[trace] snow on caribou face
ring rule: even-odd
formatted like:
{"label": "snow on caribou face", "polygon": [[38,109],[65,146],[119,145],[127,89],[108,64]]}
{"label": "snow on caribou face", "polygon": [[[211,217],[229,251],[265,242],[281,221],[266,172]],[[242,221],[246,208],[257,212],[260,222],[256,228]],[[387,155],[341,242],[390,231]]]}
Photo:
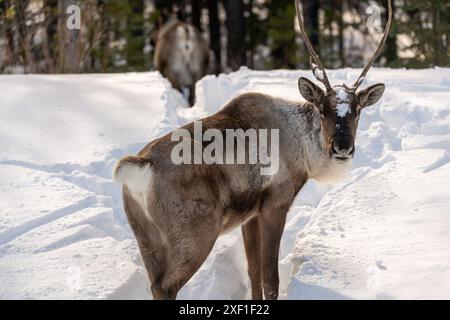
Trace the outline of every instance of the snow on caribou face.
{"label": "snow on caribou face", "polygon": [[348,101],[348,94],[344,88],[340,87],[336,87],[335,90],[337,99],[342,102],[344,102]]}
{"label": "snow on caribou face", "polygon": [[338,117],[344,118],[347,114],[351,114],[351,109],[348,103],[339,103],[336,108],[336,110]]}
{"label": "snow on caribou face", "polygon": [[347,91],[342,87],[336,87],[334,89],[336,93],[336,97],[338,101],[338,103],[336,107],[336,112],[338,116],[342,118],[346,117],[347,114],[351,114],[351,109],[349,105],[349,99]]}

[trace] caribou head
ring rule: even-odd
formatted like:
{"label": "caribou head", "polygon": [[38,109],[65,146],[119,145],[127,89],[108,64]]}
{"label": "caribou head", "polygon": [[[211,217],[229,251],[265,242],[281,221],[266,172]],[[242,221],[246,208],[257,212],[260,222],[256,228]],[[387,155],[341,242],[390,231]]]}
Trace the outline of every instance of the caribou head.
{"label": "caribou head", "polygon": [[375,104],[380,99],[384,92],[385,88],[384,84],[380,83],[361,90],[357,90],[362,84],[367,73],[382,52],[392,23],[392,7],[391,0],[389,0],[388,19],[383,36],[377,49],[367,65],[366,65],[358,79],[352,86],[344,84],[333,86],[330,83],[325,69],[313,47],[305,30],[304,22],[300,0],[296,0],[296,7],[301,35],[309,52],[312,69],[315,78],[325,86],[325,90],[304,77],[299,79],[299,89],[302,96],[319,110],[321,117],[322,134],[330,156],[339,161],[345,161],[353,158],[355,149],[354,144],[355,137],[361,111],[365,107]]}

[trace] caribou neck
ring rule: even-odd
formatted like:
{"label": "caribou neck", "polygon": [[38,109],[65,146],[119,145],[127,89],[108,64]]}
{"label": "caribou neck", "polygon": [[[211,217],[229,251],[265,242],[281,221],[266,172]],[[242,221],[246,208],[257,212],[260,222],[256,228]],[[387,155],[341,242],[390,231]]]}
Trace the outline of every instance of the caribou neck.
{"label": "caribou neck", "polygon": [[317,180],[322,183],[331,183],[337,181],[342,178],[351,167],[351,161],[344,163],[337,162],[329,156],[327,149],[326,142],[323,135],[320,119],[320,114],[316,108],[310,103],[305,103],[299,106],[297,116],[292,119],[292,133],[295,137],[292,142],[296,145],[295,147],[298,151],[296,159],[296,166],[299,168],[306,168],[307,172],[308,178]]}

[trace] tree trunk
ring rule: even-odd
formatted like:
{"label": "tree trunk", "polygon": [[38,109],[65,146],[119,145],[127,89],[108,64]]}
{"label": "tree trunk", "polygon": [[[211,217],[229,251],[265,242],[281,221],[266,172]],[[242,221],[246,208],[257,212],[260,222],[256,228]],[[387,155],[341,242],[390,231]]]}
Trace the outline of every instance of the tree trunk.
{"label": "tree trunk", "polygon": [[20,46],[20,54],[23,60],[24,68],[25,73],[33,73],[35,69],[35,65],[33,56],[31,48],[31,36],[29,28],[27,25],[27,20],[26,16],[25,3],[21,1],[17,1],[15,4],[16,13],[15,16],[15,22],[17,30],[18,41]]}
{"label": "tree trunk", "polygon": [[[194,5],[198,5],[199,0],[169,0],[168,3],[169,6],[171,2],[172,3],[172,7],[170,8],[170,12],[175,12],[177,17],[179,21],[187,22],[192,24],[192,21],[189,19],[192,18],[192,11],[188,13],[188,4],[191,4],[191,10],[194,10]],[[193,2],[198,2],[194,4]]]}
{"label": "tree trunk", "polygon": [[[397,47],[397,43],[396,24],[395,19],[394,17],[393,21],[393,29],[392,27],[390,33],[386,41],[386,49],[384,53],[384,58],[385,56],[386,60],[387,65],[394,63],[398,60]],[[395,6],[395,1],[393,1],[392,6],[394,16],[395,17],[396,7]],[[386,15],[388,11],[388,5],[387,2],[385,6],[386,11]]]}
{"label": "tree trunk", "polygon": [[218,0],[208,0],[209,22],[210,46],[214,54],[215,66],[215,73],[218,74],[221,72],[221,57],[222,59],[221,50],[221,42],[220,23],[218,9]]}
{"label": "tree trunk", "polygon": [[131,15],[128,20],[128,24],[129,36],[127,40],[127,58],[128,66],[131,70],[136,71],[140,71],[145,69],[144,49],[145,42],[144,39],[144,0],[132,0],[128,1],[131,7]]}
{"label": "tree trunk", "polygon": [[60,64],[62,73],[75,73],[79,72],[80,62],[79,42],[80,38],[80,30],[78,29],[69,30],[67,26],[67,22],[70,16],[66,13],[69,6],[78,4],[76,0],[60,0],[59,6],[60,10],[59,33],[60,37],[60,56],[61,60]]}
{"label": "tree trunk", "polygon": [[345,51],[345,27],[343,18],[344,12],[344,5],[343,0],[339,0],[337,4],[339,9],[338,15],[339,33],[339,53],[340,67],[342,68],[346,66]]}
{"label": "tree trunk", "polygon": [[174,3],[173,4],[173,0],[154,0],[154,3],[155,7],[158,11],[160,16],[159,15],[158,27],[160,27],[165,23],[167,22],[172,12]]}
{"label": "tree trunk", "polygon": [[227,63],[229,68],[230,68],[234,71],[239,69],[241,66],[246,65],[246,57],[245,38],[246,34],[244,12],[244,5],[243,0],[225,0],[225,6],[227,18],[226,24],[228,32]]}
{"label": "tree trunk", "polygon": [[102,18],[100,25],[101,35],[98,48],[99,52],[98,63],[99,61],[99,68],[98,68],[101,73],[105,73],[108,69],[109,65],[110,57],[109,43],[110,39],[109,37],[111,29],[111,18],[106,13],[105,6],[107,5],[106,0],[98,0],[97,2],[99,14]]}
{"label": "tree trunk", "polygon": [[191,8],[192,6],[191,19],[192,23],[197,29],[201,31],[202,30],[201,21],[201,20],[202,0],[191,0]]}
{"label": "tree trunk", "polygon": [[305,27],[308,35],[313,46],[318,54],[320,54],[319,41],[319,1],[313,0],[308,0],[303,2],[303,10]]}
{"label": "tree trunk", "polygon": [[[3,67],[10,67],[16,64],[18,64],[20,56],[18,52],[18,48],[16,47],[13,29],[13,24],[9,21],[1,26],[4,33],[6,43],[5,62]],[[11,5],[6,1],[0,1],[1,9],[3,15],[5,15]]]}
{"label": "tree trunk", "polygon": [[58,28],[58,0],[48,0],[45,2],[46,8],[45,14],[46,24],[46,34],[44,46],[43,50],[46,60],[47,65],[47,69],[49,73],[55,73],[55,58],[58,54],[58,49],[56,45],[57,36]]}

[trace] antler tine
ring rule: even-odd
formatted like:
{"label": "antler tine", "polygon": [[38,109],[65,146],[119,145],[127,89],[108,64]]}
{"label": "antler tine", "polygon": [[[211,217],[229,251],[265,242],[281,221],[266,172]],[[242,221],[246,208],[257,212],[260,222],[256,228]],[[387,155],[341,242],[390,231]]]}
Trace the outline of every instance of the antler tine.
{"label": "antler tine", "polygon": [[318,81],[322,82],[325,86],[327,91],[332,91],[332,87],[330,83],[325,70],[321,62],[319,57],[315,51],[306,32],[304,24],[303,14],[300,5],[300,0],[295,1],[298,19],[300,30],[301,35],[305,43],[305,45],[311,57],[311,64],[314,75]]}
{"label": "antler tine", "polygon": [[393,13],[391,0],[388,0],[388,19],[384,32],[383,36],[377,49],[367,65],[366,65],[358,79],[353,86],[353,89],[356,90],[362,83],[367,73],[373,65],[380,55],[382,51],[384,48],[386,40],[389,34],[392,23]]}

